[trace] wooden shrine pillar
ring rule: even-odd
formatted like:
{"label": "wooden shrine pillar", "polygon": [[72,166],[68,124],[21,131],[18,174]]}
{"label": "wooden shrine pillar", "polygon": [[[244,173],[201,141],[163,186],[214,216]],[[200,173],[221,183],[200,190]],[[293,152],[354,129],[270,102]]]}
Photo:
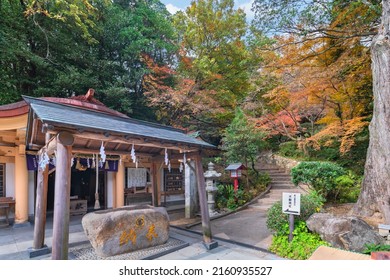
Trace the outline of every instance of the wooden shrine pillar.
{"label": "wooden shrine pillar", "polygon": [[48,164],[44,170],[39,169],[37,179],[36,200],[35,215],[34,232],[33,249],[35,250],[43,248],[44,244],[45,236],[45,229],[47,213],[47,204],[48,182],[48,174],[49,168]]}
{"label": "wooden shrine pillar", "polygon": [[203,234],[203,238],[204,244],[208,250],[218,247],[218,243],[212,240],[212,234],[211,229],[210,218],[208,209],[206,191],[206,186],[201,158],[198,154],[196,157],[195,155],[196,169],[197,185],[198,187],[199,201],[201,213],[201,217]]}
{"label": "wooden shrine pillar", "polygon": [[124,192],[125,186],[125,180],[128,178],[125,178],[125,167],[123,161],[121,165],[120,163],[118,166],[118,170],[116,174],[116,199],[115,197],[116,202],[115,206],[116,208],[123,207],[125,204]]}
{"label": "wooden shrine pillar", "polygon": [[[48,182],[48,178],[49,166],[48,164],[44,170],[38,169],[37,181],[36,198],[35,212],[34,233],[34,237],[32,250],[36,250],[41,249],[44,247],[45,234],[45,230],[47,214],[47,204]],[[46,133],[45,138],[45,143],[48,144],[50,139],[50,134]],[[40,151],[43,152],[43,150]]]}
{"label": "wooden shrine pillar", "polygon": [[156,161],[152,159],[151,167],[150,170],[150,174],[152,193],[152,205],[156,207],[157,205],[158,207],[158,197],[157,178],[157,165]]}
{"label": "wooden shrine pillar", "polygon": [[60,132],[56,138],[56,165],[55,188],[54,206],[53,227],[52,254],[52,260],[63,260],[68,259],[69,226],[70,202],[70,192],[71,170],[72,147],[74,139],[72,134],[65,132]]}

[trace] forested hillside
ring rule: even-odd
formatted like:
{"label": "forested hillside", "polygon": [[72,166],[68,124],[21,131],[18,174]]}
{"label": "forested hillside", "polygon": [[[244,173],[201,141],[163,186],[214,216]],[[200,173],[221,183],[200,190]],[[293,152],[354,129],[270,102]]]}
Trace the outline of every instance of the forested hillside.
{"label": "forested hillside", "polygon": [[85,93],[88,88],[94,88],[99,99],[109,106],[133,117],[161,122],[199,132],[206,140],[219,145],[225,129],[234,118],[236,108],[240,107],[246,116],[268,140],[272,148],[287,156],[335,160],[347,165],[357,161],[363,163],[368,140],[368,126],[372,113],[372,78],[369,46],[378,24],[381,10],[379,1],[278,1],[256,0],[253,6],[256,18],[250,23],[243,11],[235,8],[233,0],[208,0],[194,1],[186,11],[170,15],[162,3],[156,0],[41,1],[25,0],[18,1],[6,0],[0,2],[0,57],[0,103],[4,104],[20,100],[22,95],[63,97]]}

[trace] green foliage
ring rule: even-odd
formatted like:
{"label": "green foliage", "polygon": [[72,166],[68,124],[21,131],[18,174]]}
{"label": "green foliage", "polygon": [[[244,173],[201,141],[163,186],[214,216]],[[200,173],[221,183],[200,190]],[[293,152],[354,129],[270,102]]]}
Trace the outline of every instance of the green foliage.
{"label": "green foliage", "polygon": [[[305,221],[313,214],[320,211],[325,201],[323,197],[316,192],[312,190],[309,194],[305,195],[301,195],[301,214],[295,217],[296,222],[299,221]],[[267,220],[266,222],[268,229],[272,231],[276,235],[284,235],[285,226],[288,222],[288,214],[282,213],[282,202],[280,201],[273,204],[267,213]]]}
{"label": "green foliage", "polygon": [[275,253],[282,257],[292,259],[303,260],[308,258],[319,246],[323,245],[330,246],[327,242],[321,240],[320,236],[318,234],[310,233],[307,227],[305,222],[301,221],[297,221],[295,224],[295,228],[293,232],[293,239],[290,243],[288,240],[289,228],[288,223],[283,225],[282,230],[283,234],[280,234],[273,237],[272,243],[269,249],[270,251]]}
{"label": "green foliage", "polygon": [[170,15],[163,4],[156,0],[134,1],[130,0],[112,1],[103,0],[93,1],[78,0],[74,1],[62,0],[56,1],[56,5],[51,5],[51,1],[27,1],[2,1],[0,12],[0,105],[20,100],[22,95],[67,97],[86,93],[89,88],[94,88],[98,99],[111,108],[138,118],[154,120],[153,110],[148,109],[143,95],[142,78],[148,70],[143,63],[141,56],[147,54],[160,64],[171,64],[173,55],[177,49],[174,43],[175,36],[172,25]]}
{"label": "green foliage", "polygon": [[222,141],[222,148],[225,152],[226,160],[231,163],[236,162],[242,162],[248,167],[249,162],[253,168],[258,154],[265,145],[265,141],[263,139],[265,135],[254,127],[254,124],[249,121],[240,108],[237,108],[234,118],[230,125],[226,128]]}
{"label": "green foliage", "polygon": [[384,244],[365,244],[365,247],[362,253],[364,254],[368,254],[369,255],[373,252],[386,251],[390,251],[390,245]]}
{"label": "green foliage", "polygon": [[300,183],[304,183],[308,184],[315,190],[320,194],[327,199],[334,200],[336,199],[339,192],[337,188],[336,178],[346,174],[346,170],[340,166],[334,163],[326,162],[302,162],[291,170],[292,180],[295,185],[297,185]]}
{"label": "green foliage", "polygon": [[354,174],[350,171],[346,174],[336,178],[335,180],[336,184],[336,190],[335,188],[336,195],[335,199],[336,199],[341,203],[352,203],[356,202],[360,193],[361,189],[361,185],[362,177]]}
{"label": "green foliage", "polygon": [[234,186],[232,185],[218,185],[218,190],[216,196],[216,204],[217,208],[222,209],[227,208],[231,210],[235,210],[238,207],[246,203],[248,201],[245,199],[245,195],[243,190],[239,188],[236,193],[234,190]]}
{"label": "green foliage", "polygon": [[297,145],[296,141],[289,141],[287,142],[281,143],[278,148],[279,148],[278,154],[279,154],[282,156],[294,158],[300,158],[304,157],[304,155],[302,151],[297,147]]}
{"label": "green foliage", "polygon": [[249,179],[250,184],[255,188],[260,189],[265,189],[265,188],[271,181],[271,179],[268,173],[261,173],[256,171],[252,169],[248,169],[247,172]]}

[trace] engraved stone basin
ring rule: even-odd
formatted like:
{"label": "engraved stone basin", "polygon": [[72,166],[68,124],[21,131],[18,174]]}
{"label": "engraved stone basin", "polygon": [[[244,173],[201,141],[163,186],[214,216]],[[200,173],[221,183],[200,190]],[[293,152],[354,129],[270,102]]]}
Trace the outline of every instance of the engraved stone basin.
{"label": "engraved stone basin", "polygon": [[84,231],[97,255],[105,257],[126,253],[141,249],[163,244],[169,239],[169,218],[165,207],[154,207],[147,205],[143,206],[128,206],[120,208],[92,212],[85,215],[82,219],[82,224]]}

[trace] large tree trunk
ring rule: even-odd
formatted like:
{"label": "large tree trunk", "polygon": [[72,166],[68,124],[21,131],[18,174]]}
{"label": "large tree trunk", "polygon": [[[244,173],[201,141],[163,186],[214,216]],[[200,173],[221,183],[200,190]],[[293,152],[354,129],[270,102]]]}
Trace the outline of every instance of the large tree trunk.
{"label": "large tree trunk", "polygon": [[383,10],[382,15],[382,20],[378,34],[374,39],[372,43],[372,59],[373,81],[374,107],[373,117],[369,127],[370,135],[369,147],[367,153],[364,178],[362,186],[362,190],[357,203],[354,209],[354,213],[360,216],[370,217],[375,215],[381,216],[386,224],[390,224],[390,40],[389,36],[390,28],[390,0],[382,0],[382,6]]}

